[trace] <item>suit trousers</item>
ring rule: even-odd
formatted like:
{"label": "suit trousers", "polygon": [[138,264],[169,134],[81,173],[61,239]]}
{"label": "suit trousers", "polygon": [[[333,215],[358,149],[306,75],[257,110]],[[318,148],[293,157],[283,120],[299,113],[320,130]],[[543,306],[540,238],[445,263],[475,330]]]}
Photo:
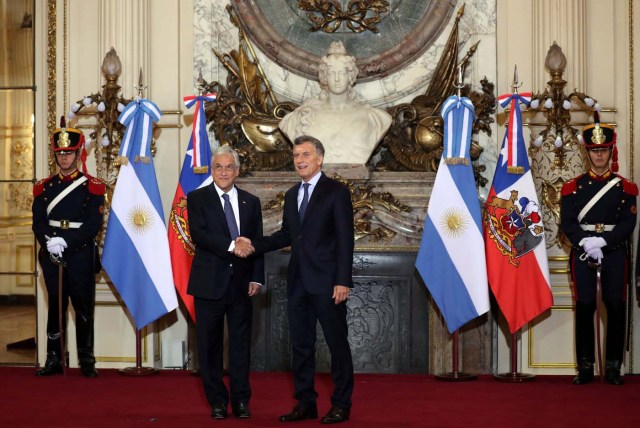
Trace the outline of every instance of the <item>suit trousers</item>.
{"label": "suit trousers", "polygon": [[347,313],[346,302],[336,305],[332,298],[332,294],[326,294],[314,295],[307,292],[300,278],[296,278],[293,288],[288,296],[288,317],[292,348],[292,354],[294,378],[294,396],[303,406],[314,405],[318,395],[314,387],[315,363],[316,326],[319,321],[331,355],[331,372],[334,385],[334,390],[331,397],[332,404],[342,408],[350,408],[354,382],[352,356],[348,340]]}
{"label": "suit trousers", "polygon": [[[229,298],[228,291],[223,298],[218,300],[195,298],[196,328],[200,373],[207,399],[210,405],[218,404],[227,405],[230,398],[232,405],[249,402],[251,395],[249,379],[250,363],[250,346],[252,315],[252,300],[246,296],[239,296],[234,299]],[[230,394],[223,381],[223,367],[224,323],[225,315],[227,319],[229,352],[228,357],[229,378]]]}

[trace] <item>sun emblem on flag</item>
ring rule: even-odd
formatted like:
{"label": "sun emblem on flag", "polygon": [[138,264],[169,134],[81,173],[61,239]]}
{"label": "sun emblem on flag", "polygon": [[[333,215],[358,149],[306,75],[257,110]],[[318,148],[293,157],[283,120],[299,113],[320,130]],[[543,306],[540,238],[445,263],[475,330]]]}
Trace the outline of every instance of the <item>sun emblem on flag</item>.
{"label": "sun emblem on flag", "polygon": [[440,220],[443,231],[451,238],[458,238],[464,235],[464,233],[468,225],[468,220],[465,214],[461,209],[454,207],[445,210]]}
{"label": "sun emblem on flag", "polygon": [[153,225],[153,219],[152,212],[149,207],[139,205],[131,208],[128,214],[128,222],[133,231],[139,234],[143,234],[151,229]]}

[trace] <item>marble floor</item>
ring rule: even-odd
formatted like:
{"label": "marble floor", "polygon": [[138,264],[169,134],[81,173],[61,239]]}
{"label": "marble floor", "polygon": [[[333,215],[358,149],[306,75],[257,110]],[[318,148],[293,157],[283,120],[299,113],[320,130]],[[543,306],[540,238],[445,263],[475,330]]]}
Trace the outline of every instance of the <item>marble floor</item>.
{"label": "marble floor", "polygon": [[36,359],[36,349],[35,345],[36,327],[36,311],[34,305],[0,304],[0,365],[35,365]]}

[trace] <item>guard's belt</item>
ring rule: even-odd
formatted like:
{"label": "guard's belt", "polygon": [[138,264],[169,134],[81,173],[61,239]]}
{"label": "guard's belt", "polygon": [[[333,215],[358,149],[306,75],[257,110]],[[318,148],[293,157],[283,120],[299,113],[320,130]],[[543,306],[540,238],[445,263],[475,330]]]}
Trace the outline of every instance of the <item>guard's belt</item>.
{"label": "guard's belt", "polygon": [[63,229],[77,229],[81,227],[83,223],[81,222],[71,222],[68,220],[49,220],[49,225],[55,227]]}
{"label": "guard's belt", "polygon": [[612,231],[615,225],[609,225],[603,224],[597,223],[599,224],[581,224],[580,226],[582,230],[586,231],[590,231],[598,233],[602,233],[606,231]]}

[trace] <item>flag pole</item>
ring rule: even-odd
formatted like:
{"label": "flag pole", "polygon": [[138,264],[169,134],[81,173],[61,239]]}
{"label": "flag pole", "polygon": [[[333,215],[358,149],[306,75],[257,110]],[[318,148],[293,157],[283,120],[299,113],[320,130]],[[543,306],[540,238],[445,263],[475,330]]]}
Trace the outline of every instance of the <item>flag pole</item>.
{"label": "flag pole", "polygon": [[141,338],[140,330],[136,329],[136,367],[129,367],[119,370],[119,374],[127,376],[144,376],[155,375],[159,374],[159,370],[155,368],[142,366]]}
{"label": "flag pole", "polygon": [[535,375],[531,374],[518,372],[517,369],[518,358],[517,353],[517,332],[512,334],[511,349],[511,372],[507,373],[495,374],[493,378],[497,381],[504,382],[519,383],[532,381],[535,379]]}
{"label": "flag pole", "polygon": [[434,375],[437,380],[453,382],[469,381],[477,379],[477,375],[461,372],[459,370],[459,331],[457,330],[453,333],[452,344],[452,372],[438,374]]}

